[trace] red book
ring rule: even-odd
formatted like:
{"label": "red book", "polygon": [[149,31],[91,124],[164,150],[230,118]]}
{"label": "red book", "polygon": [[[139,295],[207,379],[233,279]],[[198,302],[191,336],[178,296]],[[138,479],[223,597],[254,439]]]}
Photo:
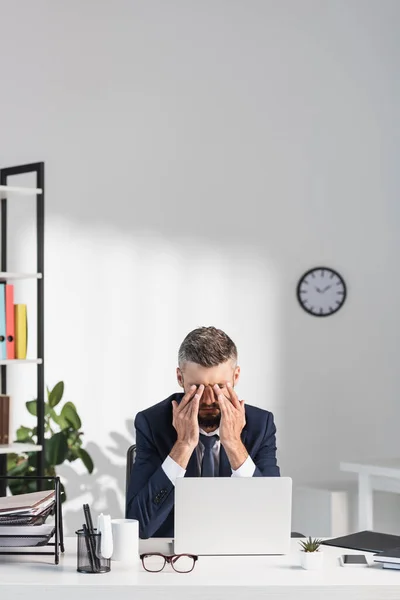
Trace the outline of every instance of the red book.
{"label": "red book", "polygon": [[15,359],[15,331],[14,308],[14,285],[7,284],[5,287],[6,320],[6,347],[7,359]]}

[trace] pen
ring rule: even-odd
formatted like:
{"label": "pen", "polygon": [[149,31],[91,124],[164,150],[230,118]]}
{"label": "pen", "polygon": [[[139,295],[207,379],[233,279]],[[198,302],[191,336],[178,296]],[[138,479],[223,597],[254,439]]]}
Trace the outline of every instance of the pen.
{"label": "pen", "polygon": [[88,504],[84,504],[83,507],[85,515],[86,522],[90,533],[93,534],[94,532],[93,523],[90,508]]}
{"label": "pen", "polygon": [[100,568],[100,562],[97,557],[96,550],[96,542],[92,519],[89,505],[84,503],[83,507],[86,523],[87,529],[89,536],[89,540],[92,551],[93,562],[95,569],[94,569],[97,573]]}
{"label": "pen", "polygon": [[83,524],[82,528],[84,534],[87,551],[88,553],[89,561],[92,572],[97,572],[97,567],[95,566],[92,545],[90,541],[90,538],[86,524]]}

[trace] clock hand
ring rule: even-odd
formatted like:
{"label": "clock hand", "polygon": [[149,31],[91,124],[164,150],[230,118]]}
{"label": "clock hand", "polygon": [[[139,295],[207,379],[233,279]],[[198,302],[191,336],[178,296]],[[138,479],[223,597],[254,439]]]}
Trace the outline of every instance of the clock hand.
{"label": "clock hand", "polygon": [[321,290],[316,286],[315,288],[318,293],[321,293]]}
{"label": "clock hand", "polygon": [[326,286],[322,292],[323,293],[324,293],[333,286],[329,285],[327,287]]}

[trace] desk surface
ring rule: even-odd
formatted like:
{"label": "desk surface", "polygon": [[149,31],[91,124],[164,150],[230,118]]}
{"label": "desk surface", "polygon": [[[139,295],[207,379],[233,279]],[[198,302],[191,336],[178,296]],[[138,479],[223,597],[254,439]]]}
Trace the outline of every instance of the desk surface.
{"label": "desk surface", "polygon": [[[339,548],[323,547],[324,557],[324,568],[319,571],[305,571],[299,567],[298,540],[292,540],[291,554],[284,556],[200,557],[193,572],[189,574],[177,574],[167,565],[163,572],[155,574],[144,572],[138,560],[137,568],[124,567],[121,563],[112,562],[112,572],[105,574],[81,574],[76,571],[76,539],[66,538],[66,550],[58,566],[51,563],[51,556],[0,556],[0,598],[39,600],[78,600],[83,597],[87,600],[95,599],[164,600],[191,600],[211,600],[266,599],[270,600],[288,598],[299,600],[314,598],[367,599],[400,599],[400,571],[387,571],[372,562],[372,554],[366,554],[371,568],[344,568],[339,566],[338,557],[344,553],[353,553]],[[149,551],[169,552],[168,540],[141,540],[140,548],[142,552]]]}

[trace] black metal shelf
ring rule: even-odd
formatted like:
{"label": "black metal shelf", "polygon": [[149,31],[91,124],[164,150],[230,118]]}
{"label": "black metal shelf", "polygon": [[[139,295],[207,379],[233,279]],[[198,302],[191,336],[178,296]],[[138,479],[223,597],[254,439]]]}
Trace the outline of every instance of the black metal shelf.
{"label": "black metal shelf", "polygon": [[[44,209],[45,195],[44,162],[33,163],[0,169],[0,185],[8,186],[8,179],[14,176],[32,173],[36,175],[36,188],[42,192],[36,194],[36,220],[37,272],[42,276],[36,280],[37,290],[37,358],[42,360],[37,366],[37,444],[42,446],[42,450],[37,453],[37,490],[43,489],[43,481],[45,460],[44,411],[45,388],[44,371]],[[7,272],[7,218],[8,198],[1,197],[1,252],[0,259],[2,272]],[[0,497],[6,495],[7,454],[0,454]],[[1,364],[0,368],[1,382],[1,394],[7,394],[7,365]]]}
{"label": "black metal shelf", "polygon": [[[64,540],[62,514],[62,509],[60,479],[58,476],[54,477],[9,476],[0,476],[0,481],[4,481],[7,486],[7,480],[15,480],[24,479],[36,480],[37,482],[54,481],[55,497],[54,511],[53,513],[55,518],[54,533],[50,538],[51,540],[54,536],[54,542],[49,541],[41,547],[55,547],[51,550],[40,550],[30,551],[31,546],[26,546],[27,550],[20,550],[24,547],[23,540],[29,537],[31,538],[36,537],[41,538],[44,536],[35,536],[34,532],[29,536],[12,535],[8,534],[3,537],[21,539],[21,546],[16,550],[10,549],[6,550],[0,549],[0,555],[17,555],[21,556],[28,555],[45,555],[54,556],[54,560],[55,564],[59,564],[60,553],[64,553]],[[32,533],[35,529],[35,525],[31,525]]]}

